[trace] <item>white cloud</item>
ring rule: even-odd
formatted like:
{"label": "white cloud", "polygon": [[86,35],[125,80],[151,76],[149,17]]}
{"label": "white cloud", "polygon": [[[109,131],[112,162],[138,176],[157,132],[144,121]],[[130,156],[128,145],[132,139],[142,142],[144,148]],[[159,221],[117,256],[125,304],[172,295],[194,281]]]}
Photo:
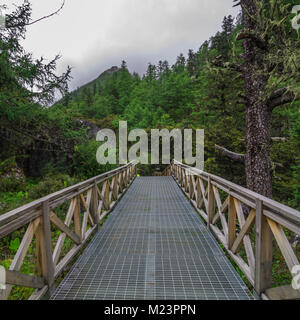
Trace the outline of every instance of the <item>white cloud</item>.
{"label": "white cloud", "polygon": [[[50,59],[58,53],[63,56],[58,66],[58,71],[62,72],[69,63],[74,68],[72,74],[74,78],[71,82],[72,89],[96,77],[102,72],[113,65],[120,65],[121,60],[125,59],[131,71],[144,72],[148,62],[156,63],[160,59],[168,59],[171,65],[182,51],[185,55],[189,48],[197,50],[202,43],[220,29],[221,23],[224,16],[229,14],[236,15],[238,10],[232,8],[233,0],[84,0],[66,0],[66,4],[62,12],[58,15],[29,27],[26,39],[24,43],[26,50],[33,52],[36,57],[43,56]],[[32,0],[33,10],[33,20],[54,11],[61,5],[61,0],[44,1],[38,0]],[[5,2],[11,8],[12,3],[19,4],[24,1],[11,0]]]}

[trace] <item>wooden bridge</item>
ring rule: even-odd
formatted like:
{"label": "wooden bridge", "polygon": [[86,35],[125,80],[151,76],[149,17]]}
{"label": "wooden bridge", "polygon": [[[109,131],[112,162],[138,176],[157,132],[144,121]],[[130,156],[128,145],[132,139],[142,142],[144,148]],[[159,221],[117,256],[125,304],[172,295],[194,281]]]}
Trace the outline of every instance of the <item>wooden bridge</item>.
{"label": "wooden bridge", "polygon": [[[256,298],[271,299],[300,299],[300,293],[291,286],[292,275],[299,263],[299,253],[291,245],[287,237],[300,233],[300,212],[218,177],[173,161],[161,177],[138,177],[136,164],[132,163],[50,195],[0,216],[0,239],[20,229],[26,231],[9,269],[5,271],[6,289],[1,291],[1,299],[7,299],[14,285],[35,288],[30,299],[40,299],[46,296],[51,299],[107,299],[144,300],[185,299],[189,300],[220,299],[247,300]],[[275,255],[280,250],[291,276],[289,285],[272,288],[272,280],[277,275],[272,273]],[[36,275],[28,275],[20,272],[29,250],[36,255]],[[241,273],[247,280],[247,287],[241,278]],[[66,273],[66,267],[71,264],[71,268]]]}

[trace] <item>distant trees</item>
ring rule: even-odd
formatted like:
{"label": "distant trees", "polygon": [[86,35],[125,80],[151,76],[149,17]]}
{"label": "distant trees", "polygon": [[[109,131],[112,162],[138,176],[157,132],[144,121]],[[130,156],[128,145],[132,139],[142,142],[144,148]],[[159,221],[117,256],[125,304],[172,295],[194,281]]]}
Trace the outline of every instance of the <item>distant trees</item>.
{"label": "distant trees", "polygon": [[[279,200],[295,206],[299,195],[299,161],[300,157],[299,144],[299,104],[290,102],[297,98],[298,72],[299,51],[297,33],[291,30],[288,19],[282,20],[290,8],[282,6],[269,7],[259,1],[256,5],[256,28],[265,37],[264,41],[258,40],[241,24],[245,20],[244,15],[234,22],[232,16],[224,17],[221,31],[203,43],[197,51],[189,50],[187,57],[180,53],[172,67],[167,61],[160,60],[157,65],[150,63],[145,74],[142,78],[136,73],[131,75],[124,60],[119,68],[113,68],[104,73],[97,79],[73,92],[66,94],[63,100],[49,109],[44,109],[43,117],[48,117],[64,128],[63,133],[69,137],[80,136],[72,130],[72,123],[69,118],[88,120],[102,128],[115,128],[120,120],[127,120],[130,128],[143,128],[147,130],[154,128],[205,128],[205,169],[239,184],[243,184],[260,193],[271,196],[272,186],[274,196]],[[246,52],[251,54],[256,51],[260,56],[256,62],[256,55],[246,59]],[[45,125],[45,121],[39,117],[40,126]],[[30,122],[31,114],[22,118]],[[233,166],[230,156],[238,160]],[[271,137],[285,137],[271,141]],[[29,107],[25,100],[22,106]],[[285,104],[283,108],[273,107]],[[218,147],[221,152],[216,151],[215,143]],[[267,50],[262,44],[267,42]],[[283,41],[280,34],[286,35]],[[63,132],[56,130],[55,135]],[[294,193],[293,199],[288,197]],[[270,117],[265,119],[262,114]],[[223,158],[219,154],[228,156]]]}
{"label": "distant trees", "polygon": [[[68,81],[70,78],[70,67],[61,75],[56,75],[56,64],[60,57],[58,55],[48,63],[42,58],[35,60],[32,55],[24,50],[21,43],[26,34],[26,27],[47,17],[44,17],[35,21],[31,21],[31,17],[32,9],[29,1],[25,1],[22,5],[16,7],[12,13],[6,15],[6,28],[0,30],[0,127],[13,133],[10,139],[15,147],[19,146],[20,150],[25,139],[33,140],[46,141],[45,132],[43,133],[41,129],[42,123],[47,121],[51,123],[52,119],[47,117],[43,112],[45,106],[54,101],[56,92],[59,91],[64,95],[68,90]],[[68,96],[64,101],[68,104]],[[58,121],[52,125],[58,125]]]}

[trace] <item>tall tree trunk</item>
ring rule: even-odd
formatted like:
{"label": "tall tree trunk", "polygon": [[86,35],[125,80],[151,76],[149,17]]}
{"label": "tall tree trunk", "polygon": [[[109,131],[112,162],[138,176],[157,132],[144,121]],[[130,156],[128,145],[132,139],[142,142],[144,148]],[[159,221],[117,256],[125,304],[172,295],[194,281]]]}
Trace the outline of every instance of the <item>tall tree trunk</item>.
{"label": "tall tree trunk", "polygon": [[[249,189],[268,197],[272,197],[272,178],[270,156],[270,124],[271,112],[268,107],[266,99],[266,93],[267,77],[264,65],[264,57],[266,53],[265,49],[259,48],[255,39],[248,38],[243,40],[244,54],[244,76],[246,100],[246,130],[247,150],[245,159],[247,186]],[[259,34],[258,23],[249,16],[257,17],[257,9],[253,0],[242,0],[243,20],[244,29],[255,31]]]}

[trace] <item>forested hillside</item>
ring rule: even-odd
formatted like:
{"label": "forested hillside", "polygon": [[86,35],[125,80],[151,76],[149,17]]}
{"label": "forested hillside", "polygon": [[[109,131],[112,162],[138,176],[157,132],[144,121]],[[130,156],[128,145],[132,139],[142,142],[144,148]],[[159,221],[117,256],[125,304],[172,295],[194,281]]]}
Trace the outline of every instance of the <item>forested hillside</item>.
{"label": "forested hillside", "polygon": [[[244,186],[249,185],[246,175],[245,165],[249,167],[247,144],[250,140],[247,113],[252,99],[245,81],[251,73],[250,67],[251,59],[245,59],[245,39],[252,38],[243,27],[247,22],[240,17],[224,17],[221,31],[200,45],[198,50],[179,54],[176,63],[172,65],[163,60],[156,65],[149,63],[146,74],[142,76],[129,72],[125,60],[119,68],[99,71],[100,77],[70,94],[67,87],[70,70],[59,78],[54,72],[57,59],[44,66],[44,60],[36,61],[22,49],[19,41],[26,33],[26,28],[20,21],[27,23],[31,13],[30,6],[24,5],[8,17],[8,31],[1,33],[0,126],[1,130],[0,153],[1,162],[0,167],[0,212],[5,212],[18,205],[110,169],[110,165],[100,167],[96,161],[96,151],[99,145],[86,127],[117,129],[119,120],[128,120],[129,129],[142,128],[149,130],[153,128],[205,129],[205,170]],[[267,190],[266,194],[284,203],[300,209],[300,116],[297,92],[299,88],[299,39],[296,31],[289,28],[290,7],[294,1],[283,1],[279,7],[262,7],[260,31],[266,30],[268,36],[259,42],[261,47],[268,41],[269,48],[263,59],[262,68],[268,68],[264,95],[259,98],[273,105],[270,114],[270,145],[261,146],[262,150],[270,148],[272,186],[274,191]],[[288,42],[278,42],[277,35],[284,30],[289,34]],[[53,104],[54,89],[59,89],[64,97],[57,103]],[[155,167],[140,166],[141,174],[152,174]],[[39,89],[34,93],[30,91],[33,87]]]}

